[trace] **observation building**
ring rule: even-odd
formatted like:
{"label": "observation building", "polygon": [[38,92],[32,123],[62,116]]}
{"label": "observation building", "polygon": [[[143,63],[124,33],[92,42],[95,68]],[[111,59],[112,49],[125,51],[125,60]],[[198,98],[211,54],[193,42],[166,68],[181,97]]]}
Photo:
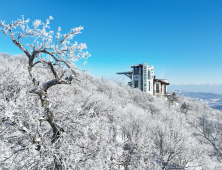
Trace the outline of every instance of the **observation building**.
{"label": "observation building", "polygon": [[167,79],[156,79],[156,76],[154,76],[154,66],[148,66],[147,62],[142,64],[134,65],[131,66],[131,71],[123,72],[118,72],[115,74],[123,74],[130,78],[132,82],[128,82],[128,85],[132,87],[137,88],[152,95],[167,95],[167,85],[169,85],[169,81],[168,83]]}

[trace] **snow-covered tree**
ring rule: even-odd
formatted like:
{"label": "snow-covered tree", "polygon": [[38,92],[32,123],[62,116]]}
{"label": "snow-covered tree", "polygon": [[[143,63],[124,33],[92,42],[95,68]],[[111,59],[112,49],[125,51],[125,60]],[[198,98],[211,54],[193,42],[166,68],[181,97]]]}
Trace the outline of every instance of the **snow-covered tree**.
{"label": "snow-covered tree", "polygon": [[175,92],[171,93],[173,94],[167,96],[167,98],[169,109],[170,107],[170,105],[176,104],[174,103],[178,101],[178,97],[177,97]]}
{"label": "snow-covered tree", "polygon": [[[59,148],[60,139],[61,134],[64,130],[55,120],[55,116],[53,112],[54,107],[48,96],[49,89],[56,85],[61,84],[71,84],[72,80],[75,79],[77,80],[77,74],[76,70],[81,68],[75,65],[76,62],[81,59],[86,59],[91,55],[86,51],[85,53],[84,49],[86,49],[86,44],[71,43],[71,41],[75,35],[79,34],[83,28],[82,26],[71,29],[69,33],[65,34],[61,34],[61,28],[59,27],[57,32],[54,37],[54,33],[49,26],[50,22],[53,18],[50,16],[44,24],[41,20],[35,20],[32,24],[33,29],[29,27],[29,19],[25,20],[23,15],[22,18],[7,25],[4,20],[0,22],[1,29],[4,34],[10,36],[14,44],[23,51],[26,56],[28,60],[28,66],[27,70],[32,81],[34,86],[30,87],[30,93],[36,94],[39,98],[44,109],[44,114],[38,118],[40,124],[45,121],[49,124],[53,132],[51,139],[51,143],[54,144],[57,142],[57,146],[54,148]],[[35,145],[37,151],[40,151],[44,145],[44,142],[41,136],[40,130],[38,135],[34,134],[30,135]],[[45,76],[37,73],[34,68],[38,65],[48,68],[48,73],[54,76]],[[61,169],[63,165],[62,164],[58,153],[58,158],[54,155],[54,162],[56,169]],[[25,125],[21,125],[20,129],[27,133],[30,133],[28,127],[25,127]],[[26,44],[22,44],[22,38],[27,38],[33,42]],[[26,145],[22,150],[24,150],[30,146]],[[10,94],[14,94],[18,91],[14,91]],[[17,89],[14,86],[13,90]],[[86,63],[84,62],[81,66],[82,66]],[[12,123],[14,121],[8,120]]]}
{"label": "snow-covered tree", "polygon": [[188,111],[192,109],[190,105],[184,102],[181,106],[180,108],[181,112],[186,114]]}

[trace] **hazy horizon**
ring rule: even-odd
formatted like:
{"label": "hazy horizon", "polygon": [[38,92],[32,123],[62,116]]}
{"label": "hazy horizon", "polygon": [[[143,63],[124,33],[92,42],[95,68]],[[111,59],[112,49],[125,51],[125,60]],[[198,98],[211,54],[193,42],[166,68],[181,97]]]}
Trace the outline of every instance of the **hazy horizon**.
{"label": "hazy horizon", "polygon": [[203,84],[195,85],[191,84],[185,85],[181,84],[183,85],[170,85],[168,86],[168,90],[173,90],[171,91],[178,90],[182,90],[188,92],[198,92],[211,93],[222,94],[222,84]]}

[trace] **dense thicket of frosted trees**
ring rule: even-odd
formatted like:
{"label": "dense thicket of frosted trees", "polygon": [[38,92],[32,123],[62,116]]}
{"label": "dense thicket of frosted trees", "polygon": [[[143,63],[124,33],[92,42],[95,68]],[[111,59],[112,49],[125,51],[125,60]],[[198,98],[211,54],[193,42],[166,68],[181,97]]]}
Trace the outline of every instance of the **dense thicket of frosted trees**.
{"label": "dense thicket of frosted trees", "polygon": [[[0,156],[0,168],[6,170],[16,169],[20,170],[33,169],[54,169],[59,170],[76,169],[121,169],[125,170],[132,169],[164,170],[171,169],[200,169],[204,170],[217,169],[222,169],[221,163],[222,159],[222,112],[210,108],[190,99],[173,95],[165,99],[152,96],[137,89],[114,84],[108,80],[95,78],[89,74],[79,71],[75,63],[80,59],[85,59],[89,56],[88,52],[84,52],[86,45],[77,43],[71,44],[71,39],[82,30],[82,27],[74,28],[67,34],[60,34],[60,27],[54,39],[52,30],[47,32],[51,18],[45,24],[38,20],[33,22],[33,30],[28,27],[29,20],[19,20],[7,25],[1,20],[2,31],[11,38],[14,44],[22,50],[25,54],[14,56],[0,53],[0,141],[1,145]],[[24,37],[35,38],[31,44],[23,45],[20,40]],[[16,27],[20,27],[22,31],[18,33],[12,31]]]}
{"label": "dense thicket of frosted trees", "polygon": [[[53,110],[55,123],[63,129],[57,141],[52,142],[53,130],[48,123],[40,120],[45,113],[38,96],[28,92],[33,85],[30,76],[27,71],[28,64],[28,60],[24,55],[16,56],[10,56],[6,54],[1,54],[0,63],[0,101],[0,141],[1,145],[0,162],[1,169],[51,169],[55,168],[55,158],[61,165],[63,169],[168,169],[176,168],[187,169],[211,169],[222,168],[221,163],[222,142],[221,125],[222,115],[220,111],[212,109],[199,103],[187,98],[178,96],[178,102],[172,104],[169,108],[169,102],[165,99],[154,97],[135,89],[128,87],[116,85],[108,80],[96,78],[86,73],[79,72],[78,77],[79,81],[74,80],[72,84],[68,85],[62,84],[52,87],[48,93],[48,98],[53,104]],[[40,65],[34,69],[43,81],[50,78],[50,68],[45,68]],[[184,106],[185,102],[189,109]]]}

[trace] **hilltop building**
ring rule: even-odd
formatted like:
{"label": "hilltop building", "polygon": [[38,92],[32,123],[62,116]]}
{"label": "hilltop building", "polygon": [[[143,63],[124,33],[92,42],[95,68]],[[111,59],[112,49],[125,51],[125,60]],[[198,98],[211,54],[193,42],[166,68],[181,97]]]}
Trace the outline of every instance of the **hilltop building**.
{"label": "hilltop building", "polygon": [[131,71],[125,72],[118,72],[115,74],[123,74],[127,76],[131,79],[131,82],[127,83],[131,86],[137,88],[152,95],[166,95],[167,93],[167,85],[169,85],[169,82],[165,79],[156,79],[156,77],[154,75],[154,66],[148,66],[147,62],[142,64],[134,65],[131,66]]}

